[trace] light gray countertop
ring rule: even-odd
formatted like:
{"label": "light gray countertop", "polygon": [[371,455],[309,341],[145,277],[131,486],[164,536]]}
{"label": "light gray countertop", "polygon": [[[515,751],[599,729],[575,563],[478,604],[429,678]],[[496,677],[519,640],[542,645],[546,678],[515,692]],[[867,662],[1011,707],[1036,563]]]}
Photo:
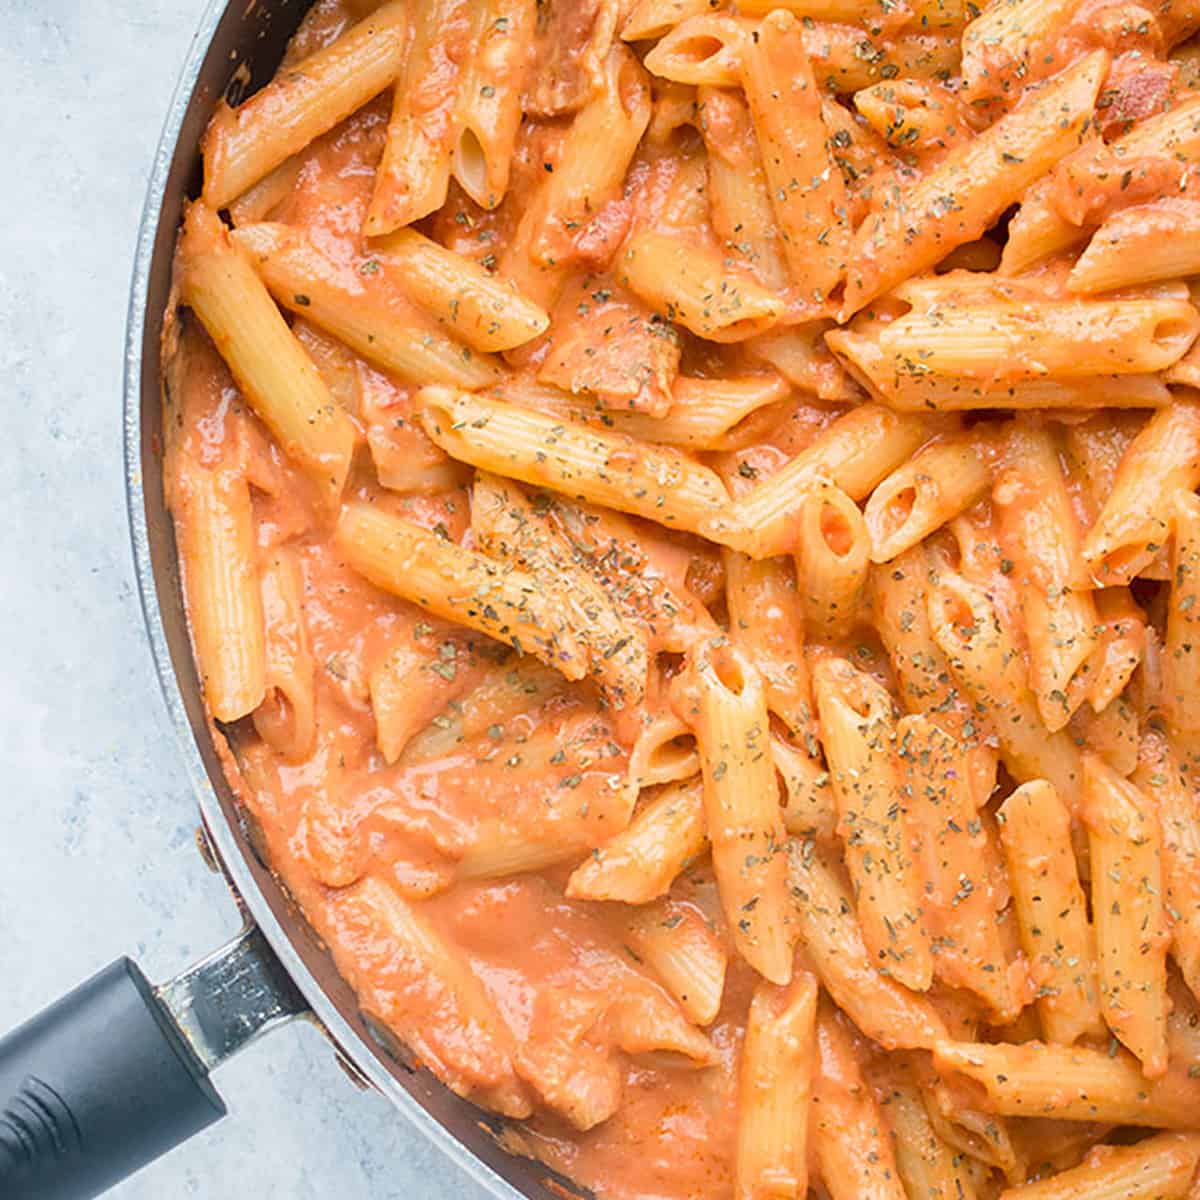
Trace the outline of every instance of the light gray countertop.
{"label": "light gray countertop", "polygon": [[[222,882],[202,867],[192,840],[198,818],[160,698],[138,607],[126,526],[121,451],[121,368],[128,285],[143,191],[165,110],[205,0],[0,0],[0,74],[6,82],[0,134],[6,168],[0,192],[0,564],[0,776],[8,780],[7,818],[0,827],[0,1029],[4,1031],[122,953],[134,956],[152,979],[166,978],[235,933],[238,918]],[[406,1125],[381,1098],[354,1089],[317,1033],[303,1025],[286,1028],[257,1043],[216,1075],[232,1115],[114,1191],[119,1200],[172,1200],[181,1196],[360,1200],[397,1197],[478,1200],[484,1195]]]}

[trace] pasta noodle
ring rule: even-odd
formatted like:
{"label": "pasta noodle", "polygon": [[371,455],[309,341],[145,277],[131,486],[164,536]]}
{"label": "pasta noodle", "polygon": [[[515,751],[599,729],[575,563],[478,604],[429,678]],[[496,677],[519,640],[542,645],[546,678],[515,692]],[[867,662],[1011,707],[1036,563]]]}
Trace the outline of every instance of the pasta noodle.
{"label": "pasta noodle", "polygon": [[177,474],[175,508],[182,553],[186,555],[184,585],[189,604],[192,637],[206,701],[217,720],[233,721],[257,709],[264,701],[267,683],[267,662],[262,599],[255,562],[251,502],[248,485],[237,476],[190,465]]}
{"label": "pasta noodle", "polygon": [[1200,989],[1200,826],[1189,789],[1181,773],[1177,753],[1161,732],[1151,730],[1143,734],[1137,765],[1130,782],[1135,785],[1157,813],[1162,837],[1162,872],[1166,913],[1170,923],[1170,952],[1194,996]]}
{"label": "pasta noodle", "polygon": [[821,662],[814,683],[822,740],[828,758],[847,867],[854,887],[857,913],[869,954],[900,982],[920,992],[929,988],[933,970],[932,946],[920,910],[920,883],[909,849],[910,837],[899,801],[900,784],[895,767],[895,722],[887,691],[841,659]]}
{"label": "pasta noodle", "polygon": [[670,320],[678,322],[699,336],[718,342],[746,340],[772,326],[783,313],[783,305],[775,296],[749,279],[739,280],[726,272],[723,258],[672,236],[655,233],[641,233],[628,243],[622,265],[622,281]]}
{"label": "pasta noodle", "polygon": [[871,540],[871,558],[873,562],[886,563],[917,544],[978,500],[990,484],[990,473],[979,443],[963,438],[935,443],[895,470],[874,489],[865,507],[864,518]]}
{"label": "pasta noodle", "polygon": [[[1108,64],[1104,53],[1096,53],[1073,65],[979,137],[955,148],[909,192],[900,194],[884,211],[866,221],[853,240],[849,255],[851,263],[843,304],[843,314],[855,313],[869,301],[906,278],[933,265],[950,250],[982,235],[993,219],[1075,143],[1090,112]],[[909,227],[916,233],[904,236]]]}
{"label": "pasta noodle", "polygon": [[362,261],[351,286],[346,273],[319,251],[315,245],[286,226],[263,224],[238,228],[232,239],[248,252],[265,284],[280,303],[301,314],[376,364],[410,383],[444,383],[475,388],[496,380],[498,370],[489,356],[477,355],[442,332],[415,307],[395,285],[396,277],[412,270],[402,259],[391,273],[377,257]]}
{"label": "pasta noodle", "polygon": [[812,1109],[812,1148],[822,1182],[834,1200],[907,1200],[896,1166],[892,1145],[877,1100],[862,1071],[862,1058],[849,1031],[827,1002],[820,1003],[817,1025],[817,1064],[813,1080]]}
{"label": "pasta noodle", "polygon": [[428,215],[444,203],[450,179],[454,104],[459,76],[440,38],[462,23],[462,0],[418,0],[412,6],[411,25],[404,65],[396,83],[383,157],[377,169],[371,201],[362,229],[369,236],[383,235]]}
{"label": "pasta noodle", "polygon": [[264,740],[289,761],[302,761],[309,757],[315,744],[316,728],[314,665],[310,639],[303,612],[303,584],[300,566],[294,554],[282,549],[266,565],[261,574],[263,622],[265,637],[265,698],[253,714],[255,729]]}
{"label": "pasta noodle", "polygon": [[1091,591],[1080,585],[1085,576],[1080,558],[1080,534],[1053,439],[1049,433],[1016,423],[1008,431],[1004,466],[996,481],[993,498],[999,512],[1001,543],[1019,589],[1030,660],[1029,679],[1043,723],[1053,732],[1063,728],[1084,699],[1090,682],[1085,668],[1095,648],[1098,617]]}
{"label": "pasta noodle", "polygon": [[1084,563],[1098,581],[1107,586],[1126,583],[1149,565],[1169,539],[1171,520],[1167,506],[1177,491],[1190,491],[1200,483],[1200,401],[1183,396],[1144,426],[1123,456],[1101,510],[1080,547]]}
{"label": "pasta noodle", "polygon": [[863,1033],[888,1049],[931,1048],[945,1036],[945,1026],[936,1009],[922,996],[904,987],[876,967],[864,943],[848,888],[811,840],[789,847],[789,885],[795,903],[794,914],[800,944],[829,995]]}
{"label": "pasta noodle", "polygon": [[1039,1015],[1046,1040],[1068,1046],[1083,1036],[1099,1037],[1103,1034],[1092,932],[1072,850],[1069,811],[1050,784],[1040,780],[1021,785],[1005,802],[1001,810],[1000,838],[1007,860],[1021,942],[1040,984],[1038,991]]}
{"label": "pasta noodle", "polygon": [[763,166],[792,282],[805,301],[822,304],[844,276],[849,235],[844,180],[832,162],[817,87],[804,42],[801,23],[788,13],[776,11],[767,15],[741,52],[741,78],[762,152]]}
{"label": "pasta noodle", "polygon": [[703,766],[705,817],[721,899],[734,942],[743,957],[771,983],[786,984],[792,974],[790,918],[783,851],[785,835],[778,803],[778,787],[769,748],[766,702],[761,682],[749,663],[729,646],[704,646],[694,665],[698,694],[695,729]]}
{"label": "pasta noodle", "polygon": [[431,438],[450,454],[481,468],[622,510],[677,528],[694,529],[726,498],[724,488],[714,473],[672,449],[639,444],[622,435],[596,432],[585,427],[559,421],[499,401],[432,388],[421,393],[423,423]]}
{"label": "pasta noodle", "polygon": [[317,370],[283,320],[243,253],[231,243],[216,215],[197,202],[188,211],[180,247],[181,292],[218,347],[248,399],[290,456],[298,461],[331,504],[339,498],[349,469],[356,438],[349,416],[334,402]]}
{"label": "pasta noodle", "polygon": [[644,904],[665,893],[681,870],[704,851],[707,841],[702,792],[698,779],[665,787],[636,814],[627,829],[603,847],[597,848],[588,859],[575,870],[568,884],[568,894],[581,899],[618,900],[628,904]]}
{"label": "pasta noodle", "polygon": [[926,419],[895,414],[880,406],[864,405],[847,413],[824,430],[807,448],[786,463],[779,471],[709,518],[700,532],[757,558],[786,552],[796,545],[795,514],[807,493],[804,485],[822,478],[841,489],[852,501],[862,498],[927,438],[932,429]]}
{"label": "pasta noodle", "polygon": [[1194,1123],[1194,1107],[1200,1095],[1200,1082],[1182,1067],[1153,1082],[1145,1078],[1136,1059],[1124,1051],[1059,1046],[1030,1041],[1020,1045],[942,1042],[934,1048],[934,1065],[941,1071],[960,1073],[984,1086],[993,1110],[1003,1116],[1037,1116],[1079,1121],[1095,1121],[1170,1129],[1189,1129]]}
{"label": "pasta noodle", "polygon": [[1144,794],[1093,756],[1085,758],[1085,821],[1088,829],[1102,1013],[1110,1029],[1141,1061],[1147,1078],[1160,1077],[1167,1069],[1166,1020],[1166,955],[1168,939],[1163,908],[1162,846],[1159,822]]}
{"label": "pasta noodle", "polygon": [[807,1135],[815,1053],[813,1045],[818,989],[813,976],[801,972],[785,990],[765,982],[757,987],[750,1007],[740,1069],[739,1116],[736,1154],[736,1193],[740,1200],[756,1200],[760,1197],[803,1197],[807,1192]]}
{"label": "pasta noodle", "polygon": [[237,109],[219,106],[204,140],[205,175],[204,200],[213,210],[225,207],[317,137],[326,132],[391,84],[402,66],[408,23],[407,4],[390,2],[339,39],[278,78]]}
{"label": "pasta noodle", "polygon": [[507,193],[516,141],[521,121],[522,89],[531,67],[537,5],[530,0],[491,0],[473,6],[473,45],[459,83],[452,167],[453,176],[475,203],[489,209],[497,207]]}
{"label": "pasta noodle", "polygon": [[967,989],[979,996],[1001,1025],[1017,1019],[1025,1003],[1024,974],[1019,964],[1009,964],[999,919],[1009,891],[995,847],[980,815],[969,777],[959,770],[960,755],[955,742],[926,716],[907,716],[898,721],[895,737],[900,770],[903,819],[912,844],[920,920],[930,939],[932,971],[949,986]]}
{"label": "pasta noodle", "polygon": [[952,572],[942,571],[929,594],[929,617],[933,635],[953,671],[980,711],[988,715],[999,739],[1001,758],[1015,778],[1023,782],[1041,778],[1051,781],[1062,796],[1074,796],[1082,779],[1082,760],[1076,747],[1065,731],[1050,732],[1043,723],[1026,679],[1022,659],[986,593]]}

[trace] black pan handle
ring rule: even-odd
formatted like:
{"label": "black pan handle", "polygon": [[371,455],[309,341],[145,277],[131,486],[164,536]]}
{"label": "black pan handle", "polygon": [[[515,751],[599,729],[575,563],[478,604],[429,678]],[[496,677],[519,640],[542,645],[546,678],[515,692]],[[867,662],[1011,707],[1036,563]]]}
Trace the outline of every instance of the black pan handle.
{"label": "black pan handle", "polygon": [[256,927],[248,925],[233,942],[162,987],[155,988],[127,957],[116,961],[0,1041],[0,1195],[7,1200],[81,1200],[94,1197],[222,1117],[227,1109],[207,1076],[212,1069],[273,1024],[307,1012],[307,1005]]}

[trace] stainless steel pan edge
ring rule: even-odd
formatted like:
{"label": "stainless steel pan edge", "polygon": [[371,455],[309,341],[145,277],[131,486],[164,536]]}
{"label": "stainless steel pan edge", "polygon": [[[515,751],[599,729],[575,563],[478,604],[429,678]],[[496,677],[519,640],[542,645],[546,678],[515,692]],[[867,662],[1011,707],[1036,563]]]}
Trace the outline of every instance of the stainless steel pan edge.
{"label": "stainless steel pan edge", "polygon": [[199,138],[214,103],[234,78],[253,87],[271,77],[283,45],[308,6],[307,0],[212,0],[200,22],[169,108],[153,162],[137,244],[129,303],[124,376],[124,440],[127,499],[133,552],[143,614],[162,692],[210,841],[228,881],[344,1060],[397,1108],[404,1118],[496,1200],[561,1200],[564,1182],[536,1163],[506,1153],[495,1142],[496,1120],[450,1092],[425,1071],[415,1071],[381,1048],[359,1012],[352,993],[282,887],[259,858],[213,748],[188,641],[171,525],[163,503],[161,464],[161,400],[160,339],[169,290],[172,254],[184,196],[198,178]]}

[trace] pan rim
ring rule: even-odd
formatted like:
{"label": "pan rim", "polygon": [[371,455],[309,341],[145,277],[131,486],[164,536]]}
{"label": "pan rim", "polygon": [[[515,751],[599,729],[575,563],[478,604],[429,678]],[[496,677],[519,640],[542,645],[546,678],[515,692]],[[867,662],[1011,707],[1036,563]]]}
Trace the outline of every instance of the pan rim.
{"label": "pan rim", "polygon": [[486,1163],[396,1081],[379,1052],[359,1034],[309,968],[297,949],[293,934],[277,916],[254,874],[205,766],[186,710],[181,685],[171,657],[151,551],[143,466],[142,404],[149,370],[155,394],[161,394],[161,372],[157,359],[143,353],[152,275],[161,267],[154,252],[162,220],[167,180],[177,155],[184,121],[217,29],[228,8],[245,0],[208,0],[172,93],[150,171],[137,236],[126,325],[123,372],[123,442],[126,508],[140,607],[162,698],[203,823],[216,851],[234,899],[248,910],[283,966],[300,989],[331,1044],[420,1133],[495,1200],[526,1200],[526,1196]]}

